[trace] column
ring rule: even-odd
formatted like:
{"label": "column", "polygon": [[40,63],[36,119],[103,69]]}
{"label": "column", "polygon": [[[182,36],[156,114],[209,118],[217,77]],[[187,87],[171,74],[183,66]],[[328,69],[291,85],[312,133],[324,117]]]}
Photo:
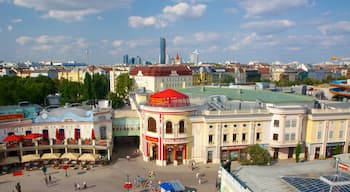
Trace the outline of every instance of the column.
{"label": "column", "polygon": [[110,159],[110,151],[111,150],[107,149],[107,155],[109,161]]}
{"label": "column", "polygon": [[187,145],[186,144],[182,145],[184,146],[183,149],[183,159],[186,160],[187,160]]}
{"label": "column", "polygon": [[178,165],[176,153],[177,149],[177,147],[175,144],[173,150],[174,150],[173,153],[174,165],[177,166]]}

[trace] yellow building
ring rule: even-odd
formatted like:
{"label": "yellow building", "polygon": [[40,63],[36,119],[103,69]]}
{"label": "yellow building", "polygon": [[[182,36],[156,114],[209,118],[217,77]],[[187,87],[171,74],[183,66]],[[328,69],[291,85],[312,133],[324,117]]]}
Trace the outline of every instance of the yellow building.
{"label": "yellow building", "polygon": [[58,73],[58,79],[61,80],[65,79],[69,81],[78,82],[79,82],[83,83],[85,74],[87,69],[79,67],[74,67],[76,68],[70,69],[72,70],[68,69],[63,70]]}
{"label": "yellow building", "polygon": [[313,159],[326,158],[331,157],[337,153],[347,153],[349,150],[349,131],[350,109],[312,109],[308,116],[308,120],[306,130],[306,138],[305,142],[308,150],[308,159],[312,160]]}

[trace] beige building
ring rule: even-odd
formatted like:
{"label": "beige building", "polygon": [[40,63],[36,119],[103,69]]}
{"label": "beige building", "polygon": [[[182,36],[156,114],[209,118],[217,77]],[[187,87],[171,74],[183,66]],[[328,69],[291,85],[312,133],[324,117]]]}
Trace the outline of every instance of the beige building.
{"label": "beige building", "polygon": [[136,88],[144,88],[148,91],[155,92],[168,88],[175,88],[173,89],[191,87],[192,85],[192,71],[188,66],[184,65],[156,65],[154,66],[137,66],[133,67],[130,71],[130,77],[134,79],[135,84]]}

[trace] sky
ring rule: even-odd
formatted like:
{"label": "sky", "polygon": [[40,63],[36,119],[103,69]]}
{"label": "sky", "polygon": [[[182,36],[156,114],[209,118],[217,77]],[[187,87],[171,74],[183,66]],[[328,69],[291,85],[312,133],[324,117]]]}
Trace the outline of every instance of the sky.
{"label": "sky", "polygon": [[241,63],[247,63],[251,61],[258,61],[270,63],[276,61],[284,63],[295,61],[310,63],[329,61],[332,56],[343,58],[350,57],[350,0],[192,0],[0,0],[0,60],[17,62],[24,61],[68,61],[72,60],[93,64],[114,64],[123,62],[123,55],[127,54],[131,57],[140,56],[143,61],[158,62],[160,47],[160,37],[166,38],[167,54],[174,58],[178,53],[183,61],[188,61],[191,53],[197,49],[199,53],[199,62],[216,62],[237,61]]}

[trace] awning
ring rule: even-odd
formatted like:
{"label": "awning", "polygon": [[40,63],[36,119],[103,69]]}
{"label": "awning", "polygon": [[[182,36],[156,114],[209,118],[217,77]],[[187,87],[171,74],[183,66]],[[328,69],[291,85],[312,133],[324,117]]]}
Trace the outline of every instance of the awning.
{"label": "awning", "polygon": [[22,163],[33,161],[35,161],[40,160],[40,156],[35,154],[30,154],[28,155],[23,155],[22,158]]}
{"label": "awning", "polygon": [[21,138],[26,139],[33,139],[37,138],[42,137],[42,134],[38,133],[31,133],[26,135],[25,135]]}
{"label": "awning", "polygon": [[5,165],[13,164],[16,163],[20,163],[19,159],[16,155],[16,157],[9,157],[5,158],[0,161],[0,166]]}
{"label": "awning", "polygon": [[345,144],[345,142],[330,142],[332,143],[327,143],[327,147],[333,147],[338,145],[341,146]]}
{"label": "awning", "polygon": [[79,157],[80,162],[81,161],[95,161],[97,160],[99,155],[95,154],[95,155],[90,153],[86,153],[82,155]]}
{"label": "awning", "polygon": [[221,150],[236,150],[248,148],[247,147],[246,145],[243,146],[229,146],[221,147]]}
{"label": "awning", "polygon": [[41,160],[48,160],[55,159],[59,159],[61,154],[59,153],[44,153],[41,158]]}
{"label": "awning", "polygon": [[59,158],[62,159],[77,160],[78,160],[79,154],[80,153],[65,153]]}
{"label": "awning", "polygon": [[176,180],[172,180],[174,181],[169,181],[161,183],[160,186],[163,190],[167,191],[176,192],[181,192],[185,191],[185,188],[180,181]]}

